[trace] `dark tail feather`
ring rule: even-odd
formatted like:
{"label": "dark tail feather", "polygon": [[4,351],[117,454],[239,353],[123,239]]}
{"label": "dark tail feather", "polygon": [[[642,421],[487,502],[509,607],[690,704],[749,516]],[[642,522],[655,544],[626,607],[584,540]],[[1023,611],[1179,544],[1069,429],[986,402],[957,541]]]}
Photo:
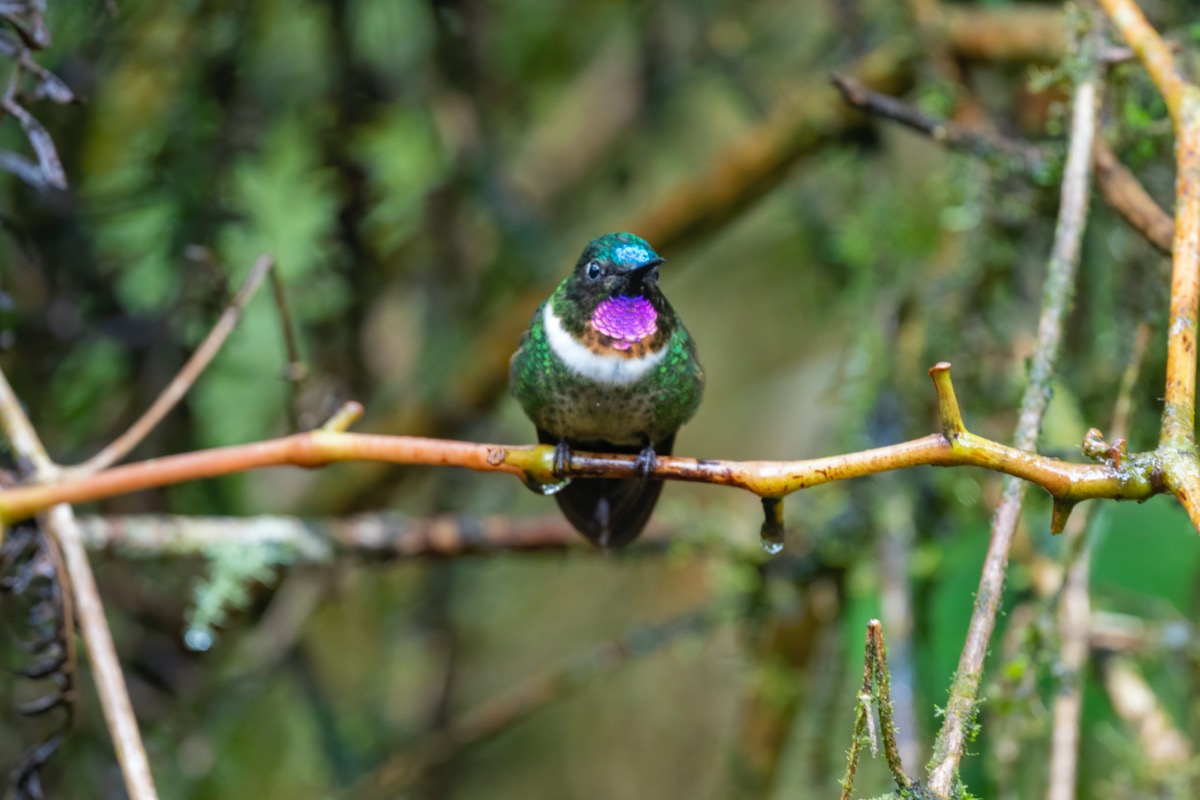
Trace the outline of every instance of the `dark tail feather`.
{"label": "dark tail feather", "polygon": [[[645,526],[656,504],[663,485],[659,480],[599,479],[576,479],[554,495],[562,512],[576,529],[595,544],[607,548],[618,548],[627,545],[636,539]],[[639,448],[621,448],[595,443],[580,443],[577,449],[611,453],[638,454]],[[671,455],[675,439],[673,435],[654,445],[656,455]],[[556,444],[557,440],[539,431],[539,438],[545,443]]]}

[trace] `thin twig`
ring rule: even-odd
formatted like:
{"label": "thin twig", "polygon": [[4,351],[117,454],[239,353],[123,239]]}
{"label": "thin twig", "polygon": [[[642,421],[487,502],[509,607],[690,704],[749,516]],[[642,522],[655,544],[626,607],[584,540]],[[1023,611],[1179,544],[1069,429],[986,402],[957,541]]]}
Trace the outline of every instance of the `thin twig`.
{"label": "thin twig", "polygon": [[98,472],[121,460],[141,442],[185,396],[195,381],[217,354],[237,324],[246,305],[256,292],[267,272],[272,270],[274,259],[268,255],[261,255],[252,267],[242,285],[212,329],[178,373],[137,421],[96,455],[79,465],[62,470],[66,474],[78,477]]}
{"label": "thin twig", "polygon": [[[1061,343],[1063,323],[1072,295],[1088,201],[1092,143],[1096,127],[1098,96],[1095,65],[1074,91],[1072,126],[1053,250],[1049,263],[1044,293],[1045,300],[1039,321],[1036,346],[1014,438],[1017,448],[1029,451],[1035,448],[1050,393],[1050,385]],[[929,771],[929,787],[938,797],[949,797],[957,779],[958,770],[976,708],[984,664],[999,607],[1012,539],[1015,532],[1026,484],[1009,478],[1005,482],[1003,498],[992,520],[992,530],[973,613]]]}
{"label": "thin twig", "polygon": [[880,574],[881,616],[889,632],[890,678],[889,683],[894,689],[893,713],[896,719],[895,727],[900,737],[898,748],[900,755],[911,765],[920,761],[918,716],[914,700],[914,686],[916,675],[913,660],[913,604],[910,581],[913,543],[915,539],[914,520],[914,498],[901,486],[897,485],[884,492],[873,515],[880,530],[877,559]]}
{"label": "thin twig", "polygon": [[[910,789],[912,784],[903,767],[896,741],[890,690],[890,676],[880,620],[868,620],[865,638],[863,679],[858,698],[853,738],[848,756],[847,769],[842,782],[841,800],[849,800],[853,789],[861,744],[865,740],[869,742],[873,756],[877,755],[878,739],[882,737],[885,757],[897,789],[903,792]],[[877,706],[880,730],[875,730],[873,705]]]}
{"label": "thin twig", "polygon": [[308,375],[308,366],[301,358],[297,335],[287,299],[286,288],[279,270],[271,270],[270,275],[275,302],[280,318],[287,358],[284,377],[288,384],[289,392],[288,415],[291,432],[297,432],[301,429],[299,411],[300,407],[299,392],[301,386]]}
{"label": "thin twig", "polygon": [[[861,746],[864,740],[868,739],[870,726],[869,722],[872,712],[870,705],[874,666],[872,655],[872,637],[868,626],[864,648],[864,665],[862,681],[855,708],[855,719],[851,743],[848,753],[846,771],[841,783],[842,789],[840,800],[850,800],[856,778]],[[876,747],[874,740],[870,740],[872,748]]]}
{"label": "thin twig", "polygon": [[951,121],[934,119],[917,108],[894,97],[872,90],[851,76],[832,72],[831,81],[846,102],[873,115],[894,121],[930,138],[952,150],[965,152],[981,159],[997,159],[1008,165],[1016,165],[1021,171],[1032,173],[1043,168],[1046,160],[1039,148],[1026,142],[1010,139],[966,125]]}
{"label": "thin twig", "polygon": [[871,620],[868,624],[868,635],[871,641],[875,665],[875,680],[877,689],[880,724],[884,746],[885,757],[897,788],[902,791],[910,788],[911,782],[904,769],[896,741],[891,694],[891,678],[887,661],[887,653],[882,632],[882,626],[879,620]]}
{"label": "thin twig", "polygon": [[[65,505],[56,505],[46,510],[43,520],[43,531],[57,539],[61,547],[74,593],[75,609],[92,668],[102,706],[130,797],[134,800],[157,800],[157,795],[145,750],[95,581],[71,508]],[[18,456],[35,467],[34,477],[45,480],[53,478],[57,468],[50,459],[4,374],[0,371],[0,424]]]}
{"label": "thin twig", "polygon": [[[1059,687],[1054,698],[1047,800],[1075,800],[1076,784],[1083,692],[1084,669],[1089,651],[1091,610],[1089,592],[1091,541],[1087,534],[1089,515],[1085,509],[1072,518],[1065,532],[1067,538],[1065,574],[1058,604],[1059,666],[1057,673]],[[1133,393],[1149,341],[1149,325],[1141,323],[1135,335],[1133,348],[1117,394],[1110,434],[1114,441],[1120,443],[1126,438]]]}
{"label": "thin twig", "polygon": [[1173,121],[1179,126],[1185,115],[1185,103],[1194,90],[1177,64],[1169,46],[1149,23],[1134,0],[1099,0],[1101,6],[1118,31],[1141,60],[1163,97]]}

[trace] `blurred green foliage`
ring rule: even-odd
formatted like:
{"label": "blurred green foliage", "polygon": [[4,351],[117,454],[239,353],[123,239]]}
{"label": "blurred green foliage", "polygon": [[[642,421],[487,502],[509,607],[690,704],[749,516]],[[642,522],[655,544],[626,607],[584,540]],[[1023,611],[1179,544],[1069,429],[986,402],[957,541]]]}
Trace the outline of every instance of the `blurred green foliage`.
{"label": "blurred green foliage", "polygon": [[[98,2],[50,4],[54,48],[42,60],[89,101],[43,112],[73,185],[68,193],[38,194],[11,178],[0,183],[5,245],[0,287],[15,305],[4,366],[56,458],[67,463],[89,456],[146,407],[199,341],[259,252],[276,254],[311,375],[295,397],[302,426],[316,426],[347,398],[366,403],[362,430],[521,442],[534,434],[503,388],[504,366],[524,319],[594,234],[628,227],[781,108],[806,104],[794,87],[845,65],[880,40],[912,36],[910,21],[888,2],[469,2],[124,1],[113,16]],[[656,517],[676,534],[666,555],[649,546],[617,556],[494,557],[288,571],[277,594],[243,579],[279,562],[251,552],[221,554],[214,565],[101,558],[99,575],[163,797],[350,797],[379,766],[484,701],[632,627],[711,605],[729,622],[635,660],[457,757],[404,797],[832,797],[852,728],[865,620],[888,611],[881,591],[890,567],[912,592],[910,685],[920,766],[927,757],[969,618],[998,480],[977,470],[919,470],[815,490],[787,501],[788,553],[768,563],[756,549],[758,501],[715,487],[670,485]],[[710,379],[705,404],[676,447],[685,456],[792,459],[884,444],[931,432],[937,419],[925,369],[950,359],[968,426],[997,440],[1010,438],[1032,340],[1057,199],[1055,182],[1000,172],[894,128],[864,124],[842,132],[746,213],[664,251],[663,287],[692,330]],[[347,464],[322,471],[251,474],[111,500],[103,513],[328,514],[396,508],[411,514],[551,514],[552,505],[499,476]],[[1106,427],[1137,324],[1163,322],[1166,262],[1096,201],[1043,449],[1073,459],[1086,426]],[[139,458],[285,434],[290,396],[279,314],[265,289],[185,403],[134,455]],[[1160,625],[1193,619],[1200,544],[1169,501],[1096,514],[1092,604]],[[1056,664],[1054,635],[1027,634],[1014,652],[1004,623],[994,639],[979,736],[964,767],[964,781],[980,797],[1030,796],[1043,792],[1044,768],[1012,774],[1010,744],[1032,765],[1043,765]],[[1106,98],[1107,136],[1156,197],[1170,207],[1172,142],[1163,106],[1136,64],[1113,68]],[[1089,672],[1080,796],[1135,797],[1149,785],[1135,745]],[[970,83],[1003,132],[1043,142],[1051,153],[1060,82],[1033,89],[1025,66],[970,64]],[[49,774],[63,797],[121,796],[96,700],[86,689],[82,722]],[[1196,730],[1195,644],[1141,653],[1141,664],[1184,732]],[[1032,498],[1004,604],[1050,613],[1034,591],[1035,560],[1057,558],[1047,504]],[[1164,371],[1160,329],[1137,387],[1130,448],[1154,444]],[[312,608],[272,660],[247,656],[278,633],[298,581],[317,584]],[[949,113],[955,95],[925,68],[910,98],[929,113]],[[214,650],[198,655],[182,646],[189,613],[225,627]],[[23,731],[11,714],[0,732],[0,757],[16,757]],[[859,795],[888,791],[886,771],[864,763]],[[226,587],[194,607],[190,588],[207,580]],[[1184,10],[1157,5],[1165,24],[1188,24]],[[0,146],[23,142],[6,120]],[[899,542],[902,562],[885,555],[889,538]]]}

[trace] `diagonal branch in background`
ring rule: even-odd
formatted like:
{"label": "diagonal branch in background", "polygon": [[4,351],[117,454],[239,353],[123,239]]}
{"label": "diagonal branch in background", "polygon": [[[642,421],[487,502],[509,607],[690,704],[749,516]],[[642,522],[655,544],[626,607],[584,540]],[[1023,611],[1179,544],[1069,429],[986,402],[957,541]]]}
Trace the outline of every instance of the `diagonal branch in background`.
{"label": "diagonal branch in background", "polygon": [[1174,237],[1174,221],[1148,193],[1130,170],[1119,161],[1102,137],[1097,136],[1094,143],[1093,158],[1097,185],[1106,203],[1118,213],[1132,227],[1161,252],[1170,256]]}
{"label": "diagonal branch in background", "polygon": [[847,103],[870,114],[894,121],[927,136],[953,150],[962,151],[984,160],[998,160],[1025,173],[1033,173],[1045,168],[1046,160],[1040,149],[1029,143],[1007,138],[952,121],[937,120],[922,112],[917,108],[894,97],[873,90],[851,76],[834,72],[829,78]]}
{"label": "diagonal branch in background", "polygon": [[[55,505],[44,510],[43,530],[57,540],[63,554],[74,595],[76,616],[84,639],[101,703],[131,800],[158,800],[145,750],[92,571],[71,508],[66,505]],[[53,478],[57,468],[50,459],[4,375],[0,371],[0,425],[20,460],[33,467],[34,475],[44,480]]]}
{"label": "diagonal branch in background", "polygon": [[739,488],[776,500],[792,492],[831,482],[919,465],[983,467],[1038,484],[1054,497],[1057,508],[1067,508],[1082,500],[1100,498],[1144,500],[1165,490],[1157,478],[1154,454],[1130,454],[1092,464],[1070,463],[997,443],[967,431],[963,423],[946,361],[930,369],[937,394],[943,432],[889,446],[822,458],[797,461],[730,461],[661,456],[646,475],[635,456],[571,452],[562,472],[557,472],[554,446],[511,446],[409,437],[349,433],[337,428],[325,428],[272,440],[174,455],[120,466],[83,478],[0,489],[0,521],[10,523],[29,517],[57,503],[82,503],[156,487],[270,466],[318,467],[341,461],[364,461],[466,467],[477,471],[506,472],[534,485],[556,484],[567,478],[649,478],[714,484]]}
{"label": "diagonal branch in background", "polygon": [[63,474],[71,476],[80,476],[98,472],[121,460],[140,443],[185,396],[196,380],[216,355],[237,324],[246,305],[256,292],[268,272],[272,271],[275,263],[273,257],[263,254],[257,259],[237,292],[212,329],[178,373],[144,413],[122,434],[93,457],[78,466],[64,469]]}
{"label": "diagonal branch in background", "polygon": [[[982,160],[1034,176],[1045,170],[1048,162],[1041,150],[1031,143],[1011,139],[967,125],[936,119],[897,98],[874,91],[851,76],[833,72],[830,80],[838,88],[846,102],[871,114],[894,121],[928,137],[951,150],[964,152]],[[1092,155],[1096,182],[1106,203],[1122,217],[1131,227],[1162,252],[1171,253],[1175,222],[1158,205],[1128,168],[1123,165],[1100,136],[1095,136]]]}
{"label": "diagonal branch in background", "polygon": [[[1034,451],[1051,391],[1051,383],[1061,344],[1064,321],[1072,298],[1088,204],[1092,143],[1095,135],[1098,104],[1098,66],[1092,53],[1088,72],[1074,89],[1070,139],[1054,242],[1043,293],[1044,303],[1039,320],[1028,384],[1022,400],[1014,441],[1019,450]],[[991,537],[968,631],[929,767],[929,787],[936,796],[949,799],[958,780],[958,770],[975,714],[983,668],[998,613],[1012,540],[1018,523],[1026,484],[1008,477],[1005,482],[1002,500],[992,520]],[[1061,531],[1072,504],[1055,498],[1055,528]]]}

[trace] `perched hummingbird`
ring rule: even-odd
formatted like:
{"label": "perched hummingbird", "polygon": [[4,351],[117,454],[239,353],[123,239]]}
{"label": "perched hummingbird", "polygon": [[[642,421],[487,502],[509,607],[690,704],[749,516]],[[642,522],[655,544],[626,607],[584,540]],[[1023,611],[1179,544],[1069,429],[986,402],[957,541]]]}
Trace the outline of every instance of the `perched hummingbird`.
{"label": "perched hummingbird", "polygon": [[571,448],[596,452],[637,454],[642,479],[589,479],[573,481],[554,495],[569,521],[589,539],[603,547],[622,547],[636,538],[646,524],[663,484],[645,479],[658,454],[670,455],[677,430],[696,413],[705,382],[691,337],[658,287],[658,266],[664,262],[643,239],[628,233],[609,233],[588,243],[572,272],[535,313],[510,364],[510,390],[536,427],[540,443],[557,445],[556,464],[563,465]]}

